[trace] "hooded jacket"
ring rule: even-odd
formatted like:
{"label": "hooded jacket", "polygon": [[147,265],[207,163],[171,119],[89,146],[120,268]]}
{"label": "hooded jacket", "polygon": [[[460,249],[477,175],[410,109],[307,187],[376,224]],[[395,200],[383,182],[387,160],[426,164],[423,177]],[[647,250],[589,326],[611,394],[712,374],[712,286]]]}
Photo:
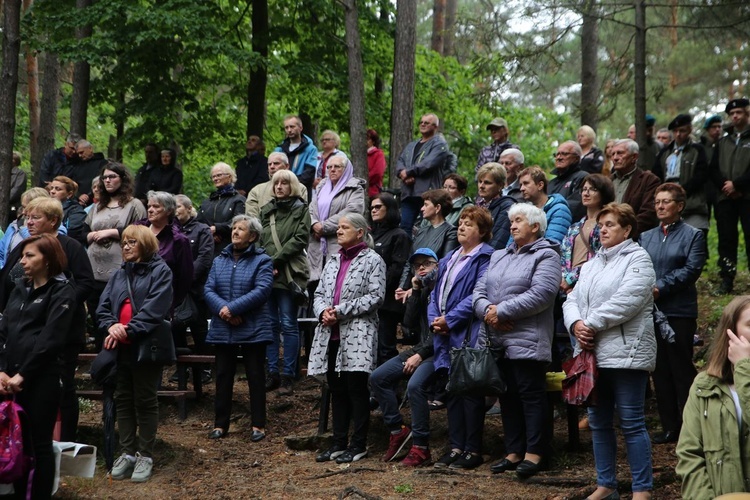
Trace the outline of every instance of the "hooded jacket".
{"label": "hooded jacket", "polygon": [[[582,266],[578,283],[563,304],[564,323],[570,333],[575,321],[583,321],[596,332],[594,340],[598,368],[635,369],[653,371],[656,360],[656,343],[652,313],[653,305],[653,289],[655,282],[655,273],[648,253],[630,238],[612,248],[602,248],[595,257]],[[575,355],[581,350],[578,344],[575,349]]]}
{"label": "hooded jacket", "polygon": [[484,321],[480,320],[479,345],[484,346],[489,341],[493,347],[503,348],[505,358],[516,360],[551,361],[551,346],[554,329],[553,314],[554,300],[559,288],[561,278],[559,244],[541,238],[518,248],[515,242],[509,247],[493,253],[486,271],[473,290],[473,307],[476,318],[483,318],[490,305],[496,305],[498,320],[511,321],[513,325],[512,331],[498,331],[488,326]]}
{"label": "hooded jacket", "polygon": [[194,297],[203,299],[203,289],[208,276],[209,271],[213,262],[214,242],[210,229],[207,225],[197,220],[197,217],[192,217],[181,226],[181,230],[189,240],[191,253],[193,260],[193,277],[190,290]]}
{"label": "hooded jacket", "polygon": [[750,422],[750,359],[742,359],[735,365],[734,382],[742,414],[742,433],[740,429],[735,404],[728,383],[705,372],[699,373],[693,382],[683,414],[683,422],[676,451],[678,461],[675,470],[682,479],[682,497],[686,500],[697,500],[712,499],[730,493],[750,491],[750,433],[748,429]]}
{"label": "hooded jacket", "polygon": [[551,195],[558,192],[567,202],[573,220],[579,220],[586,215],[586,208],[582,205],[581,196],[581,191],[584,179],[589,173],[582,169],[579,163],[562,170],[557,169],[553,170],[555,177],[549,181],[547,191]]}
{"label": "hooded jacket", "polygon": [[[252,244],[235,260],[233,254],[233,245],[229,244],[214,261],[205,288],[205,300],[212,315],[211,325],[206,339],[206,343],[219,344],[250,344],[261,343],[266,344],[272,341],[272,325],[268,301],[270,297],[273,283],[273,265],[271,259],[262,248]],[[242,324],[234,326],[219,317],[219,313],[224,306],[228,307],[232,315],[242,317]]]}
{"label": "hooded jacket", "polygon": [[[311,224],[307,203],[299,198],[291,198],[286,200],[273,199],[261,209],[261,215],[260,219],[263,229],[260,239],[260,244],[272,259],[274,267],[278,272],[274,280],[274,288],[288,290],[289,281],[287,277],[287,268],[293,280],[302,288],[306,287],[309,276],[309,267],[306,256],[306,251]],[[282,248],[278,248],[273,237],[271,218],[273,214],[275,222],[275,229]]]}
{"label": "hooded jacket", "polygon": [[304,134],[301,134],[301,142],[297,148],[290,150],[290,140],[286,139],[278,146],[273,150],[276,152],[282,152],[286,154],[289,161],[290,169],[295,173],[302,184],[310,190],[316,173],[318,151],[311,138]]}
{"label": "hooded jacket", "polygon": [[438,189],[442,187],[443,173],[442,169],[448,154],[448,146],[441,134],[436,134],[424,143],[416,158],[414,158],[414,151],[417,144],[421,139],[409,143],[404,149],[397,161],[396,173],[397,177],[402,171],[406,171],[407,175],[414,178],[415,182],[411,185],[402,183],[401,194],[401,200],[412,197],[419,197],[426,191],[433,189]]}
{"label": "hooded jacket", "polygon": [[245,201],[247,200],[234,189],[214,191],[201,205],[198,211],[197,219],[209,226],[215,226],[215,238],[214,257],[218,256],[223,249],[231,242],[231,221],[234,216],[245,213]]}

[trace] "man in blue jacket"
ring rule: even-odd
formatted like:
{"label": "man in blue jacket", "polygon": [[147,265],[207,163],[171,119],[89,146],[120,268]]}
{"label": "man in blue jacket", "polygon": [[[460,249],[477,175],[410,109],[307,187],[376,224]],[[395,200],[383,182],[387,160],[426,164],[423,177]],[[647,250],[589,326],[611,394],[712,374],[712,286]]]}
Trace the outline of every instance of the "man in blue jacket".
{"label": "man in blue jacket", "polygon": [[544,211],[547,219],[547,227],[544,237],[559,244],[563,240],[572,221],[571,213],[566,200],[562,195],[556,193],[551,195],[547,194],[548,181],[543,170],[538,167],[529,167],[520,172],[519,176],[521,189],[524,199]]}
{"label": "man in blue jacket", "polygon": [[287,115],[284,119],[284,127],[286,138],[274,151],[285,153],[289,160],[290,169],[295,173],[301,183],[307,188],[308,198],[310,198],[312,193],[312,186],[316,172],[318,151],[311,138],[303,134],[303,128],[301,119],[295,115]]}

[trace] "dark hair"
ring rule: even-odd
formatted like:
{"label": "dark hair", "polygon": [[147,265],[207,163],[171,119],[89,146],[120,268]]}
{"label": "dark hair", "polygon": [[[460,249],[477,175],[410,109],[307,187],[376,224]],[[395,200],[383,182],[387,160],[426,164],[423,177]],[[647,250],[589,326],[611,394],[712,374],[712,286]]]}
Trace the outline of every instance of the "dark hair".
{"label": "dark hair", "polygon": [[392,194],[387,192],[381,192],[373,198],[371,202],[375,200],[380,200],[385,207],[386,211],[385,219],[381,224],[386,227],[396,227],[400,225],[401,216],[400,215],[398,202]]}
{"label": "dark hair", "polygon": [[144,151],[146,155],[146,159],[148,163],[153,162],[157,164],[153,166],[160,165],[160,152],[161,150],[157,144],[150,142],[144,147]]}
{"label": "dark hair", "polygon": [[367,138],[371,140],[372,141],[374,146],[378,148],[380,147],[381,141],[379,136],[377,132],[373,129],[368,129],[366,132]]}
{"label": "dark hair", "polygon": [[676,202],[685,204],[687,199],[686,193],[684,189],[681,185],[671,182],[666,182],[657,187],[654,194],[662,192],[669,192],[674,200]]}
{"label": "dark hair", "polygon": [[23,240],[20,244],[22,254],[26,247],[31,244],[35,244],[46,261],[48,272],[48,277],[56,276],[64,271],[68,265],[68,261],[60,243],[56,237],[49,234],[39,234],[41,235],[31,236]]}
{"label": "dark hair", "polygon": [[424,201],[429,200],[435,206],[440,206],[440,215],[445,218],[451,211],[453,206],[451,196],[443,189],[434,189],[424,192],[421,196]]}
{"label": "dark hair", "polygon": [[535,165],[536,166],[527,167],[520,171],[517,176],[519,179],[524,176],[530,176],[534,184],[543,183],[543,187],[542,191],[546,194],[547,193],[548,181],[545,173],[540,167]]}
{"label": "dark hair", "polygon": [[488,242],[492,239],[493,220],[489,211],[485,208],[472,205],[464,208],[461,212],[459,219],[468,219],[475,222],[482,237],[481,241]]}
{"label": "dark hair", "polygon": [[463,177],[455,173],[450,173],[444,177],[443,182],[447,180],[453,180],[456,184],[458,190],[465,193],[468,187],[468,181]]}
{"label": "dark hair", "polygon": [[581,187],[587,183],[597,190],[599,192],[601,201],[601,206],[604,206],[616,200],[615,199],[614,185],[611,179],[601,174],[589,174],[584,179]]}
{"label": "dark hair", "polygon": [[[98,210],[104,210],[112,199],[117,199],[121,208],[133,198],[134,184],[133,178],[128,168],[124,165],[110,160],[100,171],[98,184],[99,188],[99,197]],[[121,183],[119,188],[115,193],[111,194],[106,190],[102,177],[105,170],[109,170],[115,173],[120,177]]]}
{"label": "dark hair", "polygon": [[622,227],[630,226],[631,228],[630,234],[631,236],[637,232],[637,219],[633,209],[628,203],[616,203],[612,202],[604,206],[603,208],[597,217],[597,223],[606,215],[613,215],[616,219],[619,225]]}
{"label": "dark hair", "polygon": [[176,167],[177,158],[177,154],[175,150],[171,148],[165,148],[161,150],[160,155],[160,166],[161,164],[161,154],[165,152],[165,151],[169,153],[170,157],[170,160],[169,167]]}

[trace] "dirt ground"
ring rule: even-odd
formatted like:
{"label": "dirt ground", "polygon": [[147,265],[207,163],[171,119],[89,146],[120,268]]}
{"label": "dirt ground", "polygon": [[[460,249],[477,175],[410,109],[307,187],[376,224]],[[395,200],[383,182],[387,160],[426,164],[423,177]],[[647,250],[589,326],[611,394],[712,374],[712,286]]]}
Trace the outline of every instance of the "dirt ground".
{"label": "dirt ground", "polygon": [[[294,394],[285,398],[269,393],[267,438],[259,443],[251,443],[246,382],[236,382],[232,425],[227,437],[216,442],[206,437],[213,426],[212,385],[201,402],[191,402],[189,417],[184,421],[179,421],[175,404],[162,403],[154,475],[148,483],[108,482],[101,457],[95,479],[64,478],[57,496],[61,498],[185,498],[304,498],[308,499],[353,498],[432,498],[583,499],[594,489],[595,478],[590,436],[586,430],[582,432],[578,451],[567,450],[567,428],[562,405],[558,410],[564,417],[555,419],[554,454],[550,470],[522,483],[511,473],[491,475],[489,465],[503,456],[501,417],[486,417],[484,441],[484,465],[473,471],[439,471],[431,467],[416,469],[402,467],[398,462],[384,463],[379,459],[387,446],[387,431],[378,415],[372,415],[369,437],[369,457],[348,466],[315,462],[315,444],[321,444],[321,439],[311,439],[307,450],[292,450],[284,441],[287,436],[315,436],[318,424],[320,389],[313,379],[304,379],[296,384]],[[653,498],[679,498],[679,483],[673,473],[675,463],[674,444],[653,447],[656,487]],[[95,401],[92,408],[81,416],[80,441],[102,446],[101,405]],[[446,411],[432,412],[432,459],[438,459],[447,444]],[[621,454],[618,471],[623,498],[629,498],[629,473],[621,441]],[[654,408],[649,408],[648,424],[651,431],[657,431],[658,422]]]}

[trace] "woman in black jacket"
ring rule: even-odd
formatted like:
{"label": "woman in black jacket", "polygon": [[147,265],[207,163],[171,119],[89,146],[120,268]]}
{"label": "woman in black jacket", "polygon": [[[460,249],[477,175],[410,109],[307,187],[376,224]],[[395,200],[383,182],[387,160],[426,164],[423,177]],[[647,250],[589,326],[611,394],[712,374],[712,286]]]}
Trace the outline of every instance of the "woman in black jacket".
{"label": "woman in black jacket", "polygon": [[372,221],[372,230],[371,234],[375,243],[374,249],[383,259],[386,265],[386,289],[385,300],[379,311],[378,352],[377,361],[378,367],[398,354],[396,347],[396,329],[404,313],[403,303],[395,299],[395,291],[398,287],[402,272],[408,258],[412,243],[408,234],[400,228],[400,215],[397,201],[391,193],[381,192],[371,200],[370,212]]}
{"label": "woman in black jacket", "polygon": [[86,238],[84,234],[84,224],[87,214],[76,198],[78,188],[78,184],[67,176],[57,176],[48,184],[47,188],[52,198],[59,200],[63,208],[63,217],[61,223],[67,230],[67,236],[75,239],[85,247],[87,245]]}
{"label": "woman in black jacket", "polygon": [[[112,480],[130,479],[134,482],[145,482],[150,478],[153,465],[153,453],[158,423],[157,386],[162,374],[162,366],[155,364],[136,364],[137,343],[148,336],[169,314],[172,301],[172,271],[158,254],[159,242],[148,226],[130,225],[123,231],[121,241],[123,265],[111,278],[102,295],[97,312],[100,329],[108,332],[104,342],[104,349],[118,349],[118,361],[115,402],[122,454],[115,462],[111,474]],[[128,280],[132,291],[132,300],[128,288]]]}
{"label": "woman in black jacket", "polygon": [[237,178],[234,169],[229,165],[223,162],[218,162],[211,168],[211,179],[216,189],[201,205],[196,218],[210,227],[214,240],[214,258],[218,256],[221,252],[231,241],[231,222],[234,216],[245,213],[245,204],[246,198],[238,193],[233,186]]}
{"label": "woman in black jacket", "polygon": [[[67,340],[60,332],[68,330],[73,319],[76,297],[74,287],[61,273],[67,265],[67,259],[59,242],[54,236],[46,234],[27,238],[18,245],[22,248],[21,264],[26,277],[18,279],[0,321],[0,394],[7,396],[15,394],[16,402],[23,407],[29,418],[32,442],[36,463],[29,498],[51,498],[55,469],[52,442],[52,436],[61,396],[60,384],[61,368],[59,361]],[[14,485],[16,496],[20,498],[26,497],[27,480],[21,480]]]}

